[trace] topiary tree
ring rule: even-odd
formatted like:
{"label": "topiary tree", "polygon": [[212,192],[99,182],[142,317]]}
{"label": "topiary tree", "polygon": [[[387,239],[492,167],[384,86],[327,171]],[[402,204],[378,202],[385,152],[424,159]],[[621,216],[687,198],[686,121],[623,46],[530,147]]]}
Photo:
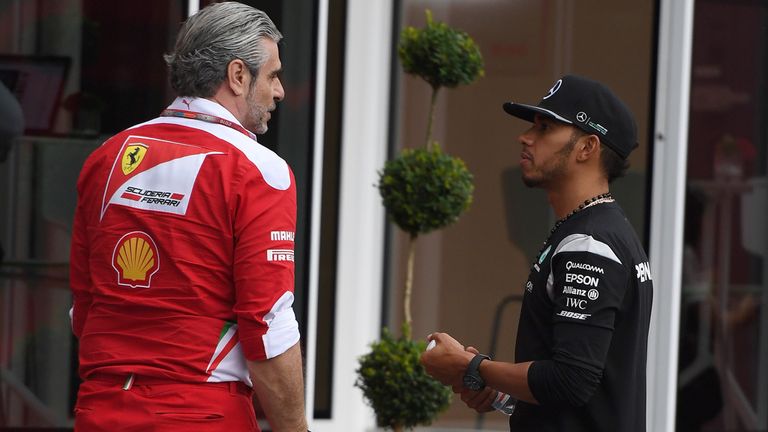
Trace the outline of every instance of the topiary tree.
{"label": "topiary tree", "polygon": [[426,136],[426,147],[430,148],[432,144],[432,128],[434,117],[434,110],[438,93],[441,87],[453,88],[463,84],[470,84],[484,75],[483,62],[479,48],[474,41],[468,34],[454,29],[443,23],[434,23],[431,12],[427,9],[426,14],[427,23],[425,29],[417,29],[413,27],[408,27],[401,33],[401,41],[398,47],[398,54],[403,66],[404,72],[421,77],[432,87],[432,92]]}
{"label": "topiary tree", "polygon": [[362,389],[364,395],[374,409],[378,426],[398,430],[431,423],[435,415],[447,408],[450,401],[450,391],[439,382],[431,378],[424,370],[418,359],[427,345],[423,342],[415,342],[402,336],[398,339],[394,339],[389,331],[385,328],[379,341],[373,343],[371,352],[360,359],[358,386]]}
{"label": "topiary tree", "polygon": [[389,217],[398,227],[409,234],[409,240],[404,299],[405,337],[410,339],[410,328],[412,323],[411,302],[416,240],[418,236],[454,223],[471,204],[473,188],[473,177],[462,160],[443,153],[439,146],[435,145],[430,149],[406,149],[396,158],[387,162],[380,175],[379,190]]}
{"label": "topiary tree", "polygon": [[443,23],[433,22],[431,11],[426,10],[426,28],[418,29],[409,26],[402,32],[398,52],[404,71],[423,78],[432,88],[425,143],[423,147],[403,150],[399,156],[387,162],[380,174],[378,188],[388,215],[395,224],[409,235],[408,260],[403,303],[404,319],[401,338],[393,339],[387,328],[383,329],[381,341],[372,344],[372,351],[361,358],[356,385],[362,389],[365,396],[376,412],[378,425],[398,431],[421,424],[428,424],[450,404],[451,390],[427,375],[418,360],[425,347],[424,342],[413,342],[411,335],[411,302],[416,243],[418,236],[454,223],[472,202],[473,177],[461,159],[445,154],[432,138],[432,127],[437,96],[442,87],[452,88],[462,84],[469,84],[483,75],[483,62],[479,49],[470,36]]}
{"label": "topiary tree", "polygon": [[432,93],[427,122],[426,138],[424,147],[403,151],[399,157],[387,162],[380,176],[379,190],[389,217],[402,229],[410,235],[404,299],[404,315],[409,330],[412,322],[410,307],[416,239],[419,235],[444,227],[456,221],[471,203],[473,189],[472,176],[461,159],[444,155],[431,136],[437,96],[442,87],[453,88],[462,84],[470,84],[484,74],[482,57],[478,47],[470,36],[443,23],[433,21],[431,11],[426,10],[426,27],[422,29],[408,27],[402,31],[398,54],[405,72],[420,77],[432,87]]}

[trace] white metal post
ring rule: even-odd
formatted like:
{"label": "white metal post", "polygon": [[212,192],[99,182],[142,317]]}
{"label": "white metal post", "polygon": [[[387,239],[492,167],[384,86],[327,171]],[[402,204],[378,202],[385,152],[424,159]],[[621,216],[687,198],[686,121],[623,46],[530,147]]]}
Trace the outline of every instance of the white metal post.
{"label": "white metal post", "polygon": [[327,56],[328,16],[329,5],[328,0],[320,0],[318,6],[317,41],[317,52],[315,88],[315,103],[312,169],[312,178],[310,234],[308,303],[306,346],[306,411],[309,419],[313,419],[317,351],[317,315],[319,288],[319,262],[321,222],[324,140]]}
{"label": "white metal post", "polygon": [[678,370],[678,351],[684,217],[690,84],[694,0],[661,0],[657,77],[651,223],[650,256],[655,291],[648,350],[647,431],[674,431]]}
{"label": "white metal post", "polygon": [[316,432],[335,431],[365,431],[375,426],[373,411],[365,404],[360,390],[354,387],[358,357],[367,352],[369,344],[379,337],[380,327],[382,276],[383,269],[384,211],[375,187],[377,173],[386,160],[389,121],[390,53],[393,0],[348,0],[347,11],[341,158],[340,165],[340,191],[333,373],[332,416],[331,420],[313,420],[311,429]]}
{"label": "white metal post", "polygon": [[201,0],[188,0],[187,5],[187,17],[189,17],[193,15],[199,11],[200,1]]}

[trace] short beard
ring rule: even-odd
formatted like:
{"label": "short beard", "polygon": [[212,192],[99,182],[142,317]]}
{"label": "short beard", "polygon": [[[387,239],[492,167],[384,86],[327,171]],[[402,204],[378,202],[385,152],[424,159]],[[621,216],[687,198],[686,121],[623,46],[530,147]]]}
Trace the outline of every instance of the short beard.
{"label": "short beard", "polygon": [[247,125],[243,125],[245,128],[255,134],[260,135],[266,133],[268,129],[268,125],[265,119],[266,113],[274,108],[274,106],[270,107],[265,107],[258,104],[249,102],[252,100],[251,95],[255,88],[255,80],[250,87],[246,99],[248,102]]}
{"label": "short beard", "polygon": [[565,168],[568,158],[572,152],[578,139],[585,134],[577,130],[574,130],[568,142],[565,146],[555,153],[554,157],[556,157],[555,165],[550,169],[543,172],[541,177],[537,178],[526,178],[523,174],[522,180],[525,185],[530,188],[537,187],[546,187],[552,180],[561,176]]}
{"label": "short beard", "polygon": [[252,125],[250,129],[253,133],[258,135],[266,133],[268,129],[268,123],[264,120],[268,111],[266,108],[257,104],[252,104],[254,105],[249,105],[248,117],[249,121]]}

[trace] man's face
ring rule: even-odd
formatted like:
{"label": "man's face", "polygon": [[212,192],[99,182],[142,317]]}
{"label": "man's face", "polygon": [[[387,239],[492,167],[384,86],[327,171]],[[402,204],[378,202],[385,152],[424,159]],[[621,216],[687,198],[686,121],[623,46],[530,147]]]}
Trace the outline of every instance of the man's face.
{"label": "man's face", "polygon": [[574,127],[537,114],[534,119],[533,125],[519,137],[522,148],[520,163],[523,182],[529,187],[541,187],[545,188],[567,177],[570,156],[577,137],[574,133]]}
{"label": "man's face", "polygon": [[285,94],[279,77],[281,66],[277,44],[269,38],[263,38],[262,43],[268,55],[268,59],[260,69],[258,75],[255,80],[251,81],[246,98],[248,109],[242,126],[256,134],[264,134],[268,129],[268,122],[271,117],[271,113],[276,107],[276,103],[282,100]]}

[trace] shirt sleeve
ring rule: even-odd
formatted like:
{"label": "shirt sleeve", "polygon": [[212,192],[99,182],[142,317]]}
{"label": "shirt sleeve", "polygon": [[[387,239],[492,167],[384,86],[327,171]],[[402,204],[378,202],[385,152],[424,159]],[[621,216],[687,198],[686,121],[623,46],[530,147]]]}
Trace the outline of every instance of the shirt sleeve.
{"label": "shirt sleeve", "polygon": [[299,339],[298,325],[292,306],[294,298],[294,241],[296,225],[296,190],[293,175],[287,167],[290,184],[284,189],[275,188],[264,180],[257,169],[252,169],[240,186],[235,198],[234,219],[235,248],[234,253],[234,274],[236,297],[234,311],[237,316],[241,344],[246,359],[253,361],[264,360],[278,356],[297,343]]}
{"label": "shirt sleeve", "polygon": [[588,402],[600,382],[613,333],[616,314],[620,308],[629,282],[629,273],[612,249],[607,244],[586,235],[564,240],[552,257],[550,282],[547,287],[548,294],[553,303],[552,327],[553,331],[553,347],[550,359],[535,362],[530,367],[528,377],[531,391],[540,404],[565,404],[573,406],[580,406]]}

